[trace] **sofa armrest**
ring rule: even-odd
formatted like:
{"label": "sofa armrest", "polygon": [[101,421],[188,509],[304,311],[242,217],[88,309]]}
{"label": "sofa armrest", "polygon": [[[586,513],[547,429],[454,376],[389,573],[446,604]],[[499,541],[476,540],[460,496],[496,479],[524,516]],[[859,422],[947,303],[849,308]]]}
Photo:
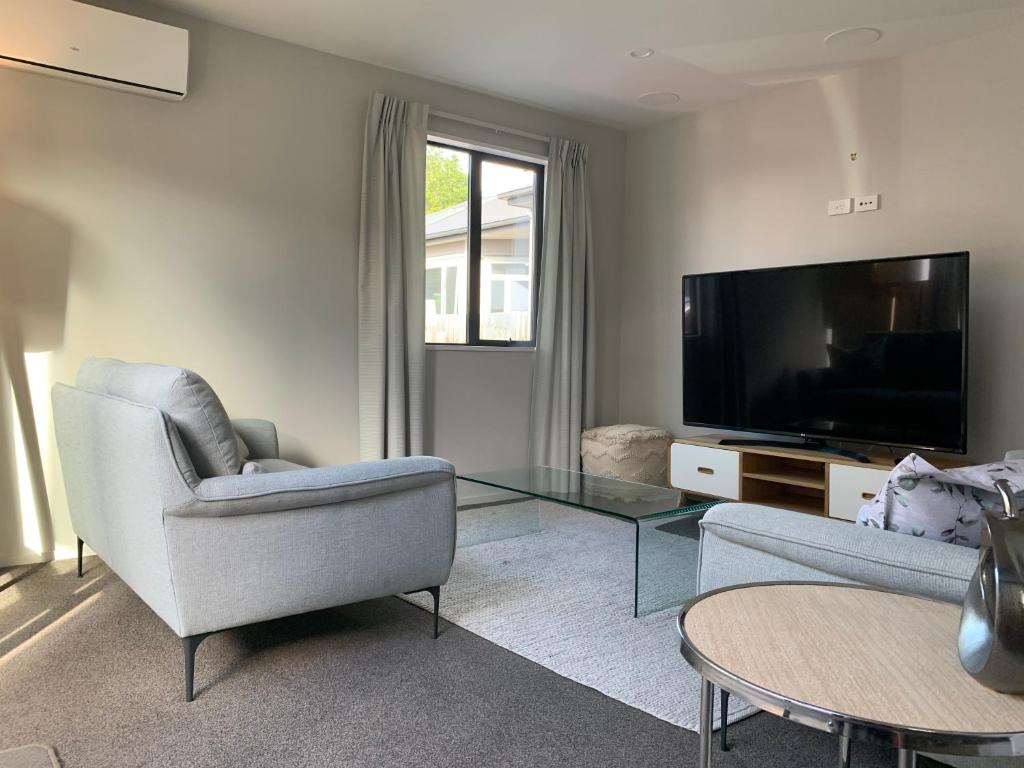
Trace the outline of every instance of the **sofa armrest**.
{"label": "sofa armrest", "polygon": [[378,496],[445,483],[454,483],[454,468],[449,462],[433,457],[411,457],[328,467],[259,474],[221,476],[202,480],[196,489],[193,498],[181,505],[166,510],[167,515],[179,517],[218,517],[302,509]]}
{"label": "sofa armrest", "polygon": [[236,433],[245,443],[249,450],[249,459],[274,459],[279,458],[279,447],[277,431],[275,424],[269,420],[250,418],[248,419],[232,419],[231,423]]}
{"label": "sofa armrest", "polygon": [[749,504],[719,504],[707,512],[701,523],[702,533],[699,578],[701,591],[742,581],[802,580],[833,580],[861,583],[956,602],[961,601],[977,564],[978,551],[969,548],[790,511]]}

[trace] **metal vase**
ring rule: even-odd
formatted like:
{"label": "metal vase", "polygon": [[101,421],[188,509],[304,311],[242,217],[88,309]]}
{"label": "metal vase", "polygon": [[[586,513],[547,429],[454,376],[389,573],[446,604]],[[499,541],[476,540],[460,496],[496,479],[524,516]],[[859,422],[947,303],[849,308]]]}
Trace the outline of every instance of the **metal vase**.
{"label": "metal vase", "polygon": [[1005,479],[996,481],[995,486],[1002,499],[1003,512],[984,511],[978,567],[969,585],[963,607],[958,642],[959,658],[965,670],[984,686],[1000,692],[1015,694],[1024,693],[1024,519],[1019,517],[1011,487]]}

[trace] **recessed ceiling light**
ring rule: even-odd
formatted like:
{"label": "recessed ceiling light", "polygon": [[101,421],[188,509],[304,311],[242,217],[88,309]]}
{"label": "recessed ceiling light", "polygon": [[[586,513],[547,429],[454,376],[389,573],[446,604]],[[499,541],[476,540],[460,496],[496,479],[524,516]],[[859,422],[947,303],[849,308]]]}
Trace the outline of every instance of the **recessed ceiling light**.
{"label": "recessed ceiling light", "polygon": [[882,30],[870,27],[856,27],[836,31],[824,37],[824,44],[829,47],[850,49],[869,46],[879,41],[883,35]]}
{"label": "recessed ceiling light", "polygon": [[630,56],[636,59],[644,59],[649,58],[654,55],[654,50],[650,48],[646,48],[635,49],[630,51]]}
{"label": "recessed ceiling light", "polygon": [[651,92],[640,95],[637,99],[637,103],[647,106],[661,107],[670,106],[679,102],[680,98],[679,94],[672,92],[663,91],[661,92]]}

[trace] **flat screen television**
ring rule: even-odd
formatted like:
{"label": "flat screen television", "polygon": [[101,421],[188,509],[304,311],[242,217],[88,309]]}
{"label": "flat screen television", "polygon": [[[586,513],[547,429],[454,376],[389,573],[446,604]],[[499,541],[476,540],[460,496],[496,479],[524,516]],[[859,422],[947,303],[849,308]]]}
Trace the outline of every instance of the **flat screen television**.
{"label": "flat screen television", "polygon": [[683,407],[685,425],[803,437],[819,441],[853,442],[964,453],[966,440],[969,253],[942,254],[683,276]]}

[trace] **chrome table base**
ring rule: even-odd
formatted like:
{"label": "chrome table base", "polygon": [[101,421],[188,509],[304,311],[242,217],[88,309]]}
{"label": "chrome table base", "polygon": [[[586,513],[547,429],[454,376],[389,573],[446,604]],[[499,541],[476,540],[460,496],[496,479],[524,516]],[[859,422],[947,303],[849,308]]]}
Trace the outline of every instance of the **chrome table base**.
{"label": "chrome table base", "polygon": [[[699,724],[699,753],[698,768],[711,768],[714,689],[713,683],[702,677],[701,686]],[[852,744],[850,736],[840,735],[839,740],[839,768],[851,768],[851,750]],[[897,768],[916,768],[916,754],[913,750],[897,749]]]}
{"label": "chrome table base", "polygon": [[839,760],[840,768],[851,768],[851,737],[844,735],[840,735],[839,740]]}
{"label": "chrome table base", "polygon": [[699,724],[699,755],[698,768],[711,768],[711,752],[712,736],[714,689],[714,685],[702,677],[701,684],[701,690]]}

